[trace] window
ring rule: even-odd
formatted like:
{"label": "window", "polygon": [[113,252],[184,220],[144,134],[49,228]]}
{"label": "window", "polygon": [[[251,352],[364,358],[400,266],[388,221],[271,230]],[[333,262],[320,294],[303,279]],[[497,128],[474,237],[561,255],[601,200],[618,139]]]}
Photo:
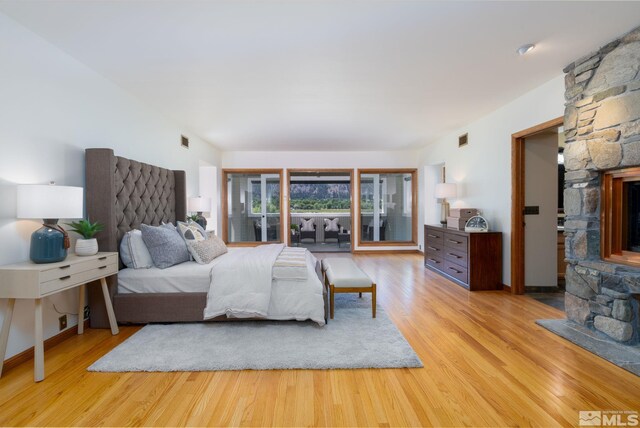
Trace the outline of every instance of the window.
{"label": "window", "polygon": [[402,169],[400,170],[359,170],[359,211],[360,227],[359,244],[364,245],[417,245],[417,231],[416,186],[415,188],[417,169]]}
{"label": "window", "polygon": [[640,266],[640,168],[635,167],[603,173],[601,196],[602,209],[601,234],[601,254],[603,259],[613,262],[636,266]]}

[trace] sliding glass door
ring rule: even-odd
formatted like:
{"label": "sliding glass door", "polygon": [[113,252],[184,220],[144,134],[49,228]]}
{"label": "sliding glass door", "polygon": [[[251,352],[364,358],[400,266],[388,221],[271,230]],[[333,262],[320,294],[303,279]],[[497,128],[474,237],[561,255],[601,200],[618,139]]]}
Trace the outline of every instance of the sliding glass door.
{"label": "sliding glass door", "polygon": [[227,243],[234,244],[254,245],[259,243],[272,242],[282,242],[282,228],[281,213],[282,193],[281,189],[282,177],[282,170],[223,170],[223,198],[225,215],[223,228],[224,232],[223,238]]}
{"label": "sliding glass door", "polygon": [[416,198],[416,170],[363,170],[359,170],[360,218],[360,245],[417,245]]}

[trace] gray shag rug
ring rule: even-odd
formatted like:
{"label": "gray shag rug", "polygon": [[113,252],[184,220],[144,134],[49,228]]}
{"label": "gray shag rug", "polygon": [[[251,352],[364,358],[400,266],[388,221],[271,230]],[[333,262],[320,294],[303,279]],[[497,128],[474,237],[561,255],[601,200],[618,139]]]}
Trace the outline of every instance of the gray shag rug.
{"label": "gray shag rug", "polygon": [[90,366],[87,370],[98,372],[152,372],[289,369],[340,369],[424,367],[420,359],[380,306],[377,307],[377,318],[371,318],[371,296],[364,294],[361,299],[355,294],[336,295],[335,318],[322,328],[313,322],[279,321],[254,321],[160,324],[147,325],[128,339]]}

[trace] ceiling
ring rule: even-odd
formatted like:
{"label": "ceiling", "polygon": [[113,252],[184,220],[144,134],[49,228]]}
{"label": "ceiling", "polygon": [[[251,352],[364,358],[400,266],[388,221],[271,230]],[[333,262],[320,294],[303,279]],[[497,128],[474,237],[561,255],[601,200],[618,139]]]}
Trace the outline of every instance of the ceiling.
{"label": "ceiling", "polygon": [[[100,1],[52,1],[0,0],[1,11],[222,150],[395,150],[415,148],[480,117],[560,74],[564,66],[640,24],[640,2],[492,2],[470,1],[449,2],[395,1]],[[522,58],[514,53],[521,44],[536,43],[537,49]]]}

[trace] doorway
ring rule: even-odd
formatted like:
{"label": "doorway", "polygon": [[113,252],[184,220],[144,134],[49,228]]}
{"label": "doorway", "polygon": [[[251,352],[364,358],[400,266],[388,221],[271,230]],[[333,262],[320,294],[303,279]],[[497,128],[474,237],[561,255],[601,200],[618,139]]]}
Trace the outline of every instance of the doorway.
{"label": "doorway", "polygon": [[563,118],[558,118],[512,135],[512,211],[511,270],[511,292],[515,294],[527,294],[553,306],[562,309],[564,281],[564,233],[562,224],[564,219],[562,198],[564,185],[564,171],[562,163],[562,153],[564,141],[562,132]]}
{"label": "doorway", "polygon": [[287,183],[289,206],[289,221],[290,231],[288,235],[289,245],[307,248],[310,252],[351,252],[353,240],[353,170],[344,169],[328,169],[312,170],[290,169],[287,172]]}

